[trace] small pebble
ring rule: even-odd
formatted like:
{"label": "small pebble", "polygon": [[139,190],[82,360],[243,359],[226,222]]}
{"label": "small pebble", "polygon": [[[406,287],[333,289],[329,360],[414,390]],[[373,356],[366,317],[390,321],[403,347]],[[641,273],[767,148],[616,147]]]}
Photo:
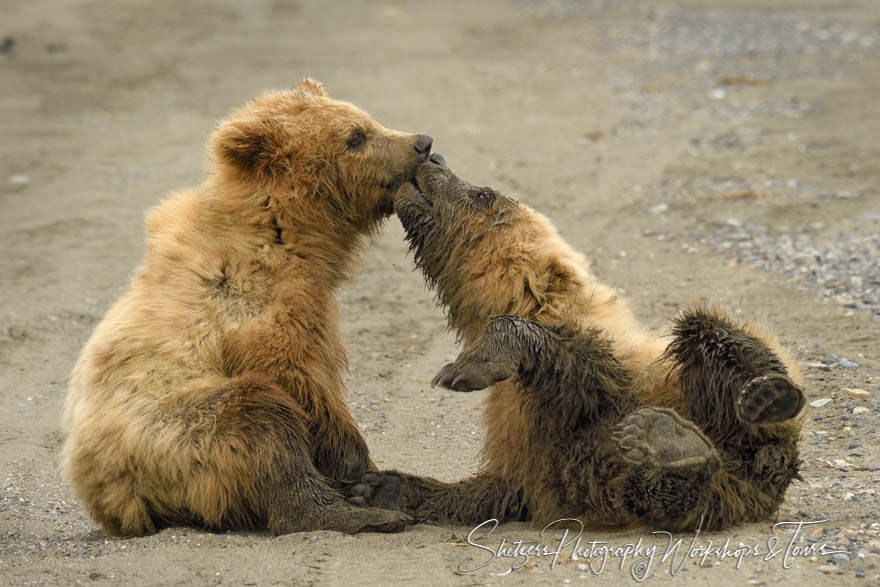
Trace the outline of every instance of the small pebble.
{"label": "small pebble", "polygon": [[841,553],[838,553],[831,555],[830,560],[832,563],[837,565],[844,564],[849,562],[849,555]]}
{"label": "small pebble", "polygon": [[810,402],[810,406],[816,408],[821,408],[823,407],[832,401],[832,399],[830,398],[820,398],[822,399],[815,400],[812,402]]}
{"label": "small pebble", "polygon": [[656,205],[649,208],[649,213],[652,215],[657,215],[661,214],[669,209],[668,203],[661,203]]}
{"label": "small pebble", "polygon": [[821,565],[817,567],[817,571],[827,574],[832,574],[843,573],[833,565]]}
{"label": "small pebble", "polygon": [[9,177],[8,181],[12,184],[19,185],[26,185],[30,183],[30,176],[22,174],[17,174]]}
{"label": "small pebble", "polygon": [[841,367],[855,369],[859,368],[859,364],[849,360],[845,358],[841,358],[838,363]]}
{"label": "small pebble", "polygon": [[854,415],[859,415],[871,412],[868,408],[859,406],[860,407],[857,407],[853,408],[852,413]]}
{"label": "small pebble", "polygon": [[819,369],[825,371],[829,371],[831,370],[830,366],[822,362],[816,361],[809,361],[803,363],[804,367],[813,368]]}
{"label": "small pebble", "polygon": [[867,390],[856,388],[843,388],[843,391],[852,397],[859,398],[869,398],[871,394]]}

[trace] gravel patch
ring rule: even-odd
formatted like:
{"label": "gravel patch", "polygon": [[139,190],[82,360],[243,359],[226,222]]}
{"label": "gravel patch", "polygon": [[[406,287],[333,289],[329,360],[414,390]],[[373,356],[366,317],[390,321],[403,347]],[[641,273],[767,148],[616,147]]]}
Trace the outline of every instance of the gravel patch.
{"label": "gravel patch", "polygon": [[708,249],[721,254],[737,263],[744,263],[770,272],[788,276],[809,291],[836,302],[845,308],[872,313],[880,321],[880,232],[864,235],[838,234],[830,238],[818,238],[812,226],[781,232],[760,224],[748,222],[744,223],[731,219],[727,223],[704,225],[690,243],[702,249]]}

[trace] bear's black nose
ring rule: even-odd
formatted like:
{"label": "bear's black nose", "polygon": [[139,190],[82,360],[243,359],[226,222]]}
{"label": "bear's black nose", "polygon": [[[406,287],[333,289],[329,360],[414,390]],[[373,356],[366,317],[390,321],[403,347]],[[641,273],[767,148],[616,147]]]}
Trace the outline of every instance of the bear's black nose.
{"label": "bear's black nose", "polygon": [[442,169],[448,169],[448,166],[444,157],[440,153],[436,153],[431,154],[429,158],[429,162],[436,165]]}
{"label": "bear's black nose", "polygon": [[427,161],[430,154],[433,141],[432,137],[427,135],[419,135],[416,140],[413,148],[423,161]]}

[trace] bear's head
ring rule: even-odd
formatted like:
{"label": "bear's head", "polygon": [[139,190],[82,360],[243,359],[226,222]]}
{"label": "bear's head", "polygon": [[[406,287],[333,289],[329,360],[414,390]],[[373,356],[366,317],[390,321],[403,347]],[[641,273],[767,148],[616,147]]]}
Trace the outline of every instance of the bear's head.
{"label": "bear's head", "polygon": [[294,216],[319,210],[326,213],[320,216],[335,223],[341,221],[363,230],[369,230],[393,211],[392,196],[401,184],[411,181],[417,168],[430,154],[432,139],[425,135],[404,133],[384,128],[364,112],[351,104],[329,98],[321,83],[305,78],[294,90],[268,92],[234,112],[219,124],[210,141],[215,174],[225,180],[239,182],[255,195],[273,198],[272,205]]}
{"label": "bear's head", "polygon": [[554,296],[565,295],[577,286],[578,276],[573,274],[565,258],[569,251],[560,247],[561,239],[547,219],[530,208],[490,188],[469,184],[450,171],[441,155],[435,154],[417,170],[415,182],[401,186],[394,198],[395,210],[403,226],[416,262],[447,313],[450,325],[467,341],[480,332],[489,319],[497,315],[508,314],[537,319],[545,308],[550,312]]}

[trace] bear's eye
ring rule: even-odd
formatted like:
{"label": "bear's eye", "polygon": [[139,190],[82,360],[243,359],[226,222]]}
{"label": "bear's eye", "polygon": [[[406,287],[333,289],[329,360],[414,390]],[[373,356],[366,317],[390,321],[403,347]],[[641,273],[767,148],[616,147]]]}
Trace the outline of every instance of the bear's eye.
{"label": "bear's eye", "polygon": [[474,198],[475,201],[482,205],[488,205],[492,203],[495,199],[495,195],[494,191],[488,188],[481,188],[475,193]]}
{"label": "bear's eye", "polygon": [[352,132],[346,143],[348,148],[352,150],[356,149],[362,146],[366,141],[366,137],[363,131],[358,129]]}

